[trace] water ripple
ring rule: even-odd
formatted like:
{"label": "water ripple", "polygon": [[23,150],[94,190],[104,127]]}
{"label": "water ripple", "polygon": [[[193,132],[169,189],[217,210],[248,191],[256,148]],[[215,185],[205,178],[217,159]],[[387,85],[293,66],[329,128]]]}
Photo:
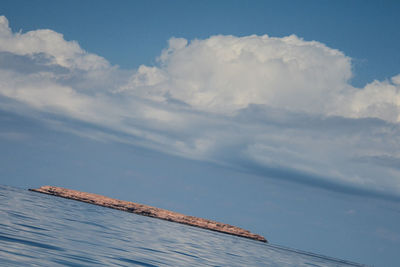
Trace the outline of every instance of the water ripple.
{"label": "water ripple", "polygon": [[149,267],[157,267],[157,265],[155,265],[144,262],[136,260],[124,258],[116,258],[117,260],[125,262],[130,263],[137,265]]}
{"label": "water ripple", "polygon": [[24,239],[15,238],[7,236],[1,235],[0,236],[0,241],[15,243],[18,243],[30,246],[34,246],[35,247],[48,249],[52,250],[63,251],[65,250],[59,247],[58,247],[43,243],[32,241]]}

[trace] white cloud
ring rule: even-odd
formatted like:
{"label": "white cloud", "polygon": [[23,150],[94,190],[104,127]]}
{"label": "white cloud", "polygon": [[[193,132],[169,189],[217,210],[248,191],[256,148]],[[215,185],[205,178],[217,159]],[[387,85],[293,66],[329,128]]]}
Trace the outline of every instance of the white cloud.
{"label": "white cloud", "polygon": [[[52,126],[96,139],[117,140],[195,159],[206,160],[260,174],[329,187],[344,187],[400,196],[400,159],[399,96],[400,74],[389,81],[375,81],[362,88],[354,88],[348,83],[351,76],[351,59],[341,52],[314,41],[305,41],[293,35],[282,38],[254,35],[245,37],[225,36],[213,36],[207,39],[188,41],[181,38],[171,38],[167,47],[160,55],[158,66],[140,66],[137,70],[125,71],[111,65],[103,58],[85,51],[74,41],[66,41],[61,34],[48,30],[40,30],[23,33],[12,33],[7,20],[4,16],[0,18],[0,107],[29,115],[41,113],[54,114]],[[88,123],[85,127],[54,120],[59,116]]]}
{"label": "white cloud", "polygon": [[250,104],[264,104],[270,106],[309,112],[324,112],[331,107],[332,98],[348,86],[347,82],[351,76],[351,68],[350,59],[339,51],[329,48],[319,42],[307,42],[293,35],[282,38],[274,38],[266,36],[252,36],[245,37],[223,36],[213,36],[204,40],[195,40],[189,43],[184,39],[172,38],[169,42],[169,47],[163,51],[160,57],[160,68],[140,67],[138,73],[134,75],[131,84],[131,92],[136,95],[140,80],[140,88],[145,88],[145,96],[157,100],[165,94],[184,102],[199,110],[228,114],[246,107]]}
{"label": "white cloud", "polygon": [[362,90],[358,90],[349,97],[350,100],[348,104],[350,107],[350,112],[347,114],[342,114],[354,117],[374,117],[393,122],[400,122],[400,74],[391,78],[391,81],[374,81],[371,83],[366,85]]}
{"label": "white cloud", "polygon": [[105,59],[94,54],[91,54],[81,49],[77,42],[73,41],[65,41],[62,34],[47,29],[41,30],[30,31],[26,33],[13,33],[9,27],[8,21],[6,17],[0,15],[0,36],[1,40],[0,45],[0,51],[4,51],[13,53],[17,55],[31,55],[43,53],[51,60],[51,63],[70,68],[76,68],[84,70],[92,70],[110,67],[108,63]]}

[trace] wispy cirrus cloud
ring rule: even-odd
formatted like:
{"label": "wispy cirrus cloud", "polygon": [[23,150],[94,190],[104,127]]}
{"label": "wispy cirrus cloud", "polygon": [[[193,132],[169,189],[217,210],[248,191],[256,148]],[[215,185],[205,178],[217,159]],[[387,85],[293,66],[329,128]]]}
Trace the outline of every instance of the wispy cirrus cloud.
{"label": "wispy cirrus cloud", "polygon": [[[375,81],[362,88],[355,88],[348,83],[352,76],[351,59],[340,51],[315,41],[306,41],[294,35],[281,38],[254,35],[243,37],[218,35],[207,39],[190,41],[180,38],[171,38],[159,57],[157,66],[141,66],[135,70],[123,70],[111,65],[102,57],[86,52],[74,41],[65,41],[62,34],[49,30],[40,30],[23,33],[13,33],[3,15],[0,19],[0,104],[3,109],[48,119],[50,114],[56,127],[89,137],[126,142],[189,158],[210,161],[263,175],[345,191],[350,190],[400,198],[400,168],[396,165],[400,160],[400,116],[400,74],[387,81]],[[57,118],[66,118],[82,123],[78,126]],[[383,164],[389,157],[391,164]]]}

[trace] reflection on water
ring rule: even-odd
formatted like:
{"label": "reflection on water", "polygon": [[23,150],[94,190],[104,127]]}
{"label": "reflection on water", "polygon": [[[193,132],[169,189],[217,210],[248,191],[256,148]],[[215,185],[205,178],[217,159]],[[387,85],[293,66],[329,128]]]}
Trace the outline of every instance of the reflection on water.
{"label": "reflection on water", "polygon": [[363,266],[361,265],[308,253],[283,248],[269,244],[206,230],[123,212],[102,207],[5,186],[0,186],[0,266],[94,266],[98,265],[117,266],[274,266]]}

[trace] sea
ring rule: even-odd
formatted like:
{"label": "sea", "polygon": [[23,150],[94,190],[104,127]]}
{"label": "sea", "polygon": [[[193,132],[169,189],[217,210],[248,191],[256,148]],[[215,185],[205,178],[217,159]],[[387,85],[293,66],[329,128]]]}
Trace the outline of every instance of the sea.
{"label": "sea", "polygon": [[159,266],[294,266],[298,267],[347,266],[366,266],[360,264],[270,244],[157,219],[124,212],[81,202],[29,191],[24,189],[0,185],[0,266],[144,266],[148,267]]}

